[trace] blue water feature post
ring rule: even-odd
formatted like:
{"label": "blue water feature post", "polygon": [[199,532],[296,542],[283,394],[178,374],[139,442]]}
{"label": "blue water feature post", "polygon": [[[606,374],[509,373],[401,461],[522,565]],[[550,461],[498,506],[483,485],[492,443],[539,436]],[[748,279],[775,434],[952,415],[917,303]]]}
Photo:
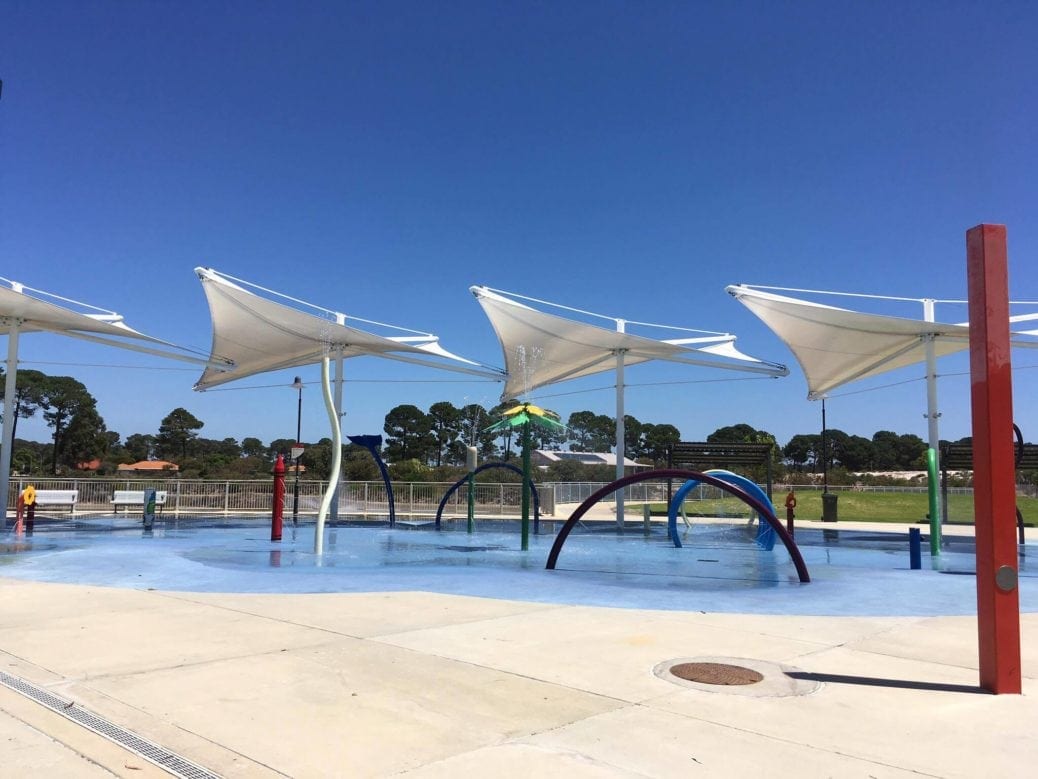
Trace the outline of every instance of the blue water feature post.
{"label": "blue water feature post", "polygon": [[143,524],[145,530],[151,530],[154,524],[156,505],[156,497],[157,491],[154,489],[147,489],[144,491],[143,512]]}
{"label": "blue water feature post", "polygon": [[919,528],[909,528],[910,570],[917,570],[921,569],[921,532]]}

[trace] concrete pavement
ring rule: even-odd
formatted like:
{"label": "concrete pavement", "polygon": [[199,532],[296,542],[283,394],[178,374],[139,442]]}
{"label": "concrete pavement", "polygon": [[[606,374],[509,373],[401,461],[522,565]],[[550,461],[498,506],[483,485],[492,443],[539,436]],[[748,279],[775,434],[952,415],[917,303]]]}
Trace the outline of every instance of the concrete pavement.
{"label": "concrete pavement", "polygon": [[[564,776],[568,777],[807,776],[1032,776],[1038,764],[1038,614],[1022,615],[1024,696],[992,696],[977,689],[976,619],[968,617],[803,617],[616,609],[496,600],[418,592],[296,595],[185,593],[100,588],[0,578],[0,670],[60,697],[219,775],[230,777],[347,777]],[[0,776],[165,776],[165,771],[5,686],[0,687]],[[674,661],[693,659],[736,664],[761,671],[765,681],[741,687],[722,687],[672,680],[664,670]]]}

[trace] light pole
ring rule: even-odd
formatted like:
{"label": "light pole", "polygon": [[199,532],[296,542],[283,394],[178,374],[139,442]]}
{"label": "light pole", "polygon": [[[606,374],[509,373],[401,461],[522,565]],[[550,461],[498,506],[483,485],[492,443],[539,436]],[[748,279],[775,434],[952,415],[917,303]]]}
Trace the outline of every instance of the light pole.
{"label": "light pole", "polygon": [[825,405],[826,395],[821,395],[821,409],[822,422],[821,441],[823,474],[823,494],[828,494],[828,456],[826,418],[826,412]]}
{"label": "light pole", "polygon": [[[300,449],[301,426],[302,392],[304,385],[300,377],[296,376],[291,388],[298,390],[297,414],[296,449]],[[295,473],[293,491],[293,525],[298,525],[299,481],[299,460],[301,454],[293,459]]]}

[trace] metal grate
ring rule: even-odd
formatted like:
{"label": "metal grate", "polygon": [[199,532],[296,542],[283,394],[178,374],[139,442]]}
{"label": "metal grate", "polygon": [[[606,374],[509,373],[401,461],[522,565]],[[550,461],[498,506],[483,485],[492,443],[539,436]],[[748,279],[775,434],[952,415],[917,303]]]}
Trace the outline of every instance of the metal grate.
{"label": "metal grate", "polygon": [[670,668],[670,673],[679,678],[689,681],[715,685],[743,685],[754,684],[763,680],[764,675],[752,669],[730,664],[703,662],[688,662],[675,665]]}
{"label": "metal grate", "polygon": [[185,779],[219,779],[219,775],[188,761],[184,758],[80,707],[74,702],[63,699],[27,681],[0,671],[0,683],[99,735],[137,754],[177,777]]}

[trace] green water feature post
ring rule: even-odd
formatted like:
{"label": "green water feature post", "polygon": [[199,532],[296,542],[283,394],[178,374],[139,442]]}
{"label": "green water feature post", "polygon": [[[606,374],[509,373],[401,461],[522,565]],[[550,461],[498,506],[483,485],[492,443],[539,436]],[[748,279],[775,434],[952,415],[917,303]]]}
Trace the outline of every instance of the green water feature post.
{"label": "green water feature post", "polygon": [[530,484],[531,460],[531,423],[527,420],[522,426],[522,491],[521,514],[521,551],[527,551],[529,547],[529,523],[531,496]]}
{"label": "green water feature post", "polygon": [[941,519],[939,509],[938,497],[939,483],[937,471],[937,457],[934,448],[928,448],[927,453],[928,488],[929,514],[930,538],[930,551],[932,559],[939,557],[941,544]]}

